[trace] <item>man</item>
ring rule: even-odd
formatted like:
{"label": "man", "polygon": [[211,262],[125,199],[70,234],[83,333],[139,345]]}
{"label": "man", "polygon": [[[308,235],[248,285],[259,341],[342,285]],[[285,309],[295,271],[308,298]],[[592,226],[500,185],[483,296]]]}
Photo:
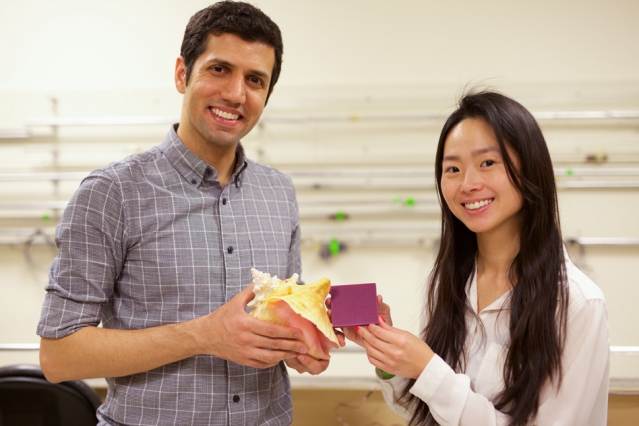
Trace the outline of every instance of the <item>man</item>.
{"label": "man", "polygon": [[223,1],[196,13],[188,23],[175,71],[175,83],[184,100],[179,124],[172,127],[161,145],[95,171],[84,180],[70,202],[58,226],[56,240],[60,252],[53,262],[38,331],[41,338],[40,361],[46,377],[53,382],[106,376],[109,387],[106,400],[98,411],[99,425],[131,424],[248,425],[288,425],[293,421],[289,379],[282,361],[300,372],[321,373],[329,364],[304,355],[308,349],[299,339],[301,330],[260,321],[246,314],[246,305],[253,297],[250,272],[252,267],[284,278],[301,271],[299,222],[294,190],[290,179],[273,169],[246,159],[240,141],[256,124],[280,74],[283,47],[279,28],[260,10],[248,4]]}

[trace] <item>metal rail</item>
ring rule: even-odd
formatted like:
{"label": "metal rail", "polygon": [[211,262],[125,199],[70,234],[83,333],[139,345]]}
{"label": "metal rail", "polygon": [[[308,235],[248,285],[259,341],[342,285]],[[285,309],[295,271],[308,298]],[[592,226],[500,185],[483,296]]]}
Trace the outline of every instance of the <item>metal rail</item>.
{"label": "metal rail", "polygon": [[[359,224],[352,226],[345,223],[341,226],[335,225],[309,225],[304,227],[303,240],[307,242],[328,243],[333,236],[346,235],[339,241],[354,245],[376,245],[383,244],[404,246],[417,245],[423,245],[425,240],[432,241],[439,237],[440,227],[390,226],[382,226],[378,227]],[[568,237],[563,240],[566,245],[597,246],[639,246],[639,238],[611,237]],[[0,236],[53,236],[55,232],[55,227],[0,227]],[[373,236],[382,234],[405,235],[413,235],[416,237],[399,237],[375,239]],[[357,233],[360,236],[352,236]]]}
{"label": "metal rail", "polygon": [[[344,169],[332,169],[328,168],[320,169],[291,170],[281,169],[282,172],[293,178],[430,178],[434,178],[434,173],[431,164],[423,167],[415,168],[364,169],[360,168]],[[588,177],[604,177],[639,176],[639,167],[631,168],[590,168],[583,167],[567,168],[563,167],[554,169],[555,176],[563,178]],[[91,171],[84,172],[44,172],[22,173],[0,173],[0,181],[45,181],[80,180],[86,177]]]}

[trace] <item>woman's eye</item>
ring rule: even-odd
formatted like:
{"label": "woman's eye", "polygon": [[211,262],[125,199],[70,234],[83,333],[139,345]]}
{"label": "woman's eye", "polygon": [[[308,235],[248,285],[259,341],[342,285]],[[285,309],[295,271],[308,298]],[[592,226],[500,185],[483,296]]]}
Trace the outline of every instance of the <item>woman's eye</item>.
{"label": "woman's eye", "polygon": [[482,162],[482,166],[491,166],[495,163],[494,160],[484,160],[486,161]]}
{"label": "woman's eye", "polygon": [[444,171],[447,173],[455,173],[459,172],[459,169],[457,167],[453,166],[449,167]]}

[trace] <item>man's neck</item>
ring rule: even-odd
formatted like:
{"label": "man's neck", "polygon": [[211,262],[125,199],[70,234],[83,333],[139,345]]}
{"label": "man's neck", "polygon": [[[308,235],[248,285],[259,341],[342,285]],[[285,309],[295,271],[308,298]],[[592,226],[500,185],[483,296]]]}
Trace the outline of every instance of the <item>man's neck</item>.
{"label": "man's neck", "polygon": [[237,161],[236,154],[237,145],[231,150],[220,151],[217,153],[210,153],[210,155],[200,156],[206,163],[217,170],[219,182],[223,189],[230,180],[235,170]]}
{"label": "man's neck", "polygon": [[217,146],[206,143],[194,143],[187,138],[183,138],[180,134],[178,126],[177,134],[184,145],[197,156],[218,172],[218,180],[223,188],[228,184],[236,168],[236,159],[237,143],[229,146]]}

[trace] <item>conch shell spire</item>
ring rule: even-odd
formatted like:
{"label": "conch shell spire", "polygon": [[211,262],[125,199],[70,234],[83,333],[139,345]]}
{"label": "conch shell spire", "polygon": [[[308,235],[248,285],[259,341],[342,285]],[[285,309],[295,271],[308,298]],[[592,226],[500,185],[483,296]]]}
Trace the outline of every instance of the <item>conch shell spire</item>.
{"label": "conch shell spire", "polygon": [[303,333],[302,339],[309,347],[309,355],[317,359],[330,359],[328,352],[332,348],[339,348],[339,343],[326,310],[324,302],[330,290],[330,280],[327,276],[316,282],[303,285],[297,284],[298,277],[296,273],[287,280],[281,280],[274,276],[252,269],[255,297],[247,306],[255,308],[249,314],[255,317],[271,323],[282,324],[301,329]]}

